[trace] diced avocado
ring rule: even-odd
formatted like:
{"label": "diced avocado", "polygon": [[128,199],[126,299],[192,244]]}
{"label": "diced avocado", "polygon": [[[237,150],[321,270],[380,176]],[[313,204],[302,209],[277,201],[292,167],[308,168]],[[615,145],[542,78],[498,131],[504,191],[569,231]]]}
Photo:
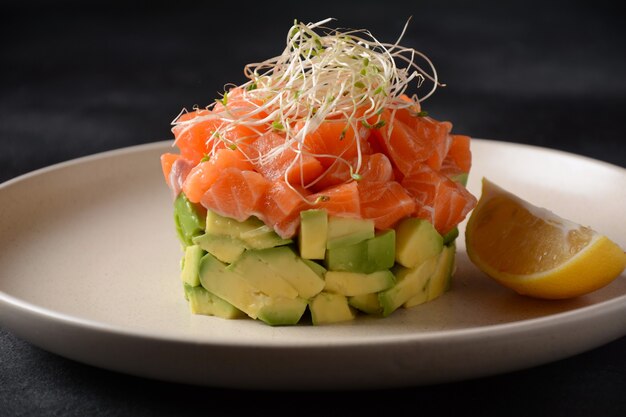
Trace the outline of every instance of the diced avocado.
{"label": "diced avocado", "polygon": [[228,302],[254,319],[258,318],[258,313],[266,301],[268,297],[262,293],[239,275],[231,271],[226,271],[226,265],[220,261],[211,254],[207,252],[203,257],[200,264],[200,281],[203,288]]}
{"label": "diced avocado", "polygon": [[320,271],[321,266],[312,267],[296,254],[293,249],[287,246],[282,246],[255,251],[248,251],[259,258],[270,270],[274,276],[279,277],[287,282],[295,289],[301,298],[308,299],[319,293],[324,287],[323,271]]}
{"label": "diced avocado", "polygon": [[301,222],[298,237],[298,241],[300,256],[305,259],[324,259],[326,248],[326,243],[328,227],[328,218],[327,211],[322,209],[303,210],[300,214]]}
{"label": "diced avocado", "polygon": [[367,273],[389,269],[395,264],[395,231],[391,229],[380,233],[374,237],[349,246],[343,246],[327,250],[325,262],[328,269],[334,271],[343,271]]}
{"label": "diced avocado", "polygon": [[367,244],[365,240],[352,245],[343,246],[327,250],[325,260],[324,262],[327,269],[337,271],[346,271],[359,272],[369,268]]}
{"label": "diced avocado", "polygon": [[468,174],[470,173],[461,173],[451,177],[452,180],[461,184],[466,187],[468,179]]}
{"label": "diced avocado", "polygon": [[437,231],[431,223],[423,219],[410,217],[405,219],[400,222],[396,229],[396,261],[403,266],[409,268],[413,268],[421,264],[428,259],[435,258],[440,254],[443,248],[443,238]]}
{"label": "diced avocado", "polygon": [[267,324],[272,326],[291,325],[297,324],[306,310],[307,306],[307,301],[299,297],[293,299],[280,297],[272,297],[267,299],[265,304],[261,308],[258,313],[258,318]]}
{"label": "diced avocado", "polygon": [[194,244],[198,245],[203,249],[213,255],[222,262],[231,263],[241,256],[246,248],[242,240],[226,235],[205,234],[192,238]]}
{"label": "diced avocado", "polygon": [[[253,229],[241,233],[240,239],[244,241],[247,248],[250,249],[264,249],[293,243],[292,239],[283,239],[271,228],[264,224],[263,225]],[[254,219],[251,218],[247,220]]]}
{"label": "diced avocado", "polygon": [[448,289],[453,272],[455,263],[455,254],[456,248],[454,244],[449,246],[445,246],[438,258],[435,270],[428,281],[423,291],[417,294],[405,302],[403,306],[409,308],[432,300],[442,295]]}
{"label": "diced avocado", "polygon": [[226,235],[235,238],[239,238],[241,234],[258,228],[264,225],[262,221],[255,217],[251,217],[244,222],[240,222],[234,219],[220,215],[209,209],[206,216],[206,233],[216,235]]}
{"label": "diced avocado", "polygon": [[350,272],[328,271],[325,277],[326,284],[323,291],[340,294],[347,296],[354,296],[377,292],[385,290],[393,286],[395,282],[395,276],[388,270],[378,271],[367,274],[362,273]]}
{"label": "diced avocado", "polygon": [[[248,250],[232,264],[225,268],[226,271],[236,273],[251,285],[270,297],[282,297],[292,299],[298,297],[298,291],[286,280],[281,275],[277,274],[275,270],[258,255],[262,251]],[[312,275],[319,279],[312,270]]]}
{"label": "diced avocado", "polygon": [[192,245],[192,238],[203,233],[205,228],[206,209],[204,209],[201,205],[190,202],[182,192],[181,192],[174,201],[174,221],[178,237],[181,242],[184,246]]}
{"label": "diced avocado", "polygon": [[226,236],[243,241],[247,249],[262,249],[292,243],[292,241],[280,238],[270,227],[266,225],[259,219],[255,217],[251,217],[244,221],[240,222],[234,219],[222,216],[209,209],[206,216],[206,234]]}
{"label": "diced avocado", "polygon": [[229,270],[226,265],[209,253],[202,258],[200,269],[200,278],[202,287],[231,304],[254,319],[260,319],[269,325],[284,325],[297,323],[307,307],[307,302],[299,297],[290,298],[280,297],[271,297],[263,293],[240,275]]}
{"label": "diced avocado", "polygon": [[428,280],[422,290],[407,300],[403,305],[404,308],[410,308],[422,304],[426,303],[428,300],[428,291],[430,284],[430,280]]}
{"label": "diced avocado", "polygon": [[351,320],[354,320],[356,316],[356,312],[348,303],[347,299],[344,295],[331,293],[322,291],[309,301],[309,309],[311,313],[312,323],[315,325],[327,324]]}
{"label": "diced avocado", "polygon": [[370,293],[368,294],[363,294],[355,296],[348,297],[348,303],[353,307],[367,314],[373,315],[382,314],[382,307],[379,301],[378,293]]}
{"label": "diced avocado", "polygon": [[326,245],[326,249],[332,249],[337,247],[353,245],[369,238],[373,238],[375,234],[374,225],[374,221],[370,219],[362,219],[346,217],[329,216],[328,221],[328,225]]}
{"label": "diced avocado", "polygon": [[371,271],[377,271],[391,268],[395,264],[396,241],[396,236],[394,228],[379,233],[373,238],[367,240],[367,248],[369,268],[365,269]]}
{"label": "diced avocado", "polygon": [[184,293],[184,297],[186,301],[189,301],[189,295],[192,289],[195,288],[183,282]]}
{"label": "diced avocado", "polygon": [[185,284],[185,291],[192,314],[215,316],[227,319],[234,319],[244,317],[244,313],[233,306],[229,303],[208,291],[201,286],[192,287],[192,286]]}
{"label": "diced avocado", "polygon": [[455,227],[443,236],[443,245],[447,245],[455,241],[455,239],[459,236],[459,232],[458,227]]}
{"label": "diced avocado", "polygon": [[455,257],[456,249],[455,245],[445,246],[439,257],[436,270],[430,280],[428,292],[428,301],[432,300],[442,295],[449,287],[455,263]]}
{"label": "diced avocado", "polygon": [[323,279],[325,278],[325,274],[327,270],[324,266],[319,264],[319,263],[312,260],[306,259],[303,258],[302,261],[314,271],[319,277]]}
{"label": "diced avocado", "polygon": [[388,289],[379,293],[379,301],[383,308],[383,316],[387,316],[401,306],[408,300],[424,292],[427,299],[427,288],[428,282],[435,270],[437,263],[437,258],[433,257],[425,261],[416,267],[412,268],[408,268],[400,266],[395,267],[392,271],[395,275],[396,281],[395,285]]}
{"label": "diced avocado", "polygon": [[200,263],[204,253],[203,249],[197,245],[186,246],[182,264],[183,264],[181,275],[181,280],[185,283],[193,287],[200,285],[199,270]]}

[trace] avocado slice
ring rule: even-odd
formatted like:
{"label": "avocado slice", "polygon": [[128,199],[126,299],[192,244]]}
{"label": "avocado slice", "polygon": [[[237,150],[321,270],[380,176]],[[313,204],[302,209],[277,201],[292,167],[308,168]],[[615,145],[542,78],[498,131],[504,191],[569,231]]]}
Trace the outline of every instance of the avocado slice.
{"label": "avocado slice", "polygon": [[327,272],[325,278],[326,283],[323,291],[341,294],[347,296],[354,296],[383,291],[393,286],[395,282],[395,276],[388,270],[378,271],[368,274],[352,272],[332,271]]}
{"label": "avocado slice", "polygon": [[456,247],[452,244],[444,247],[441,253],[438,257],[435,269],[422,291],[418,293],[406,301],[403,305],[406,309],[432,300],[442,295],[449,287],[454,268]]}
{"label": "avocado slice", "polygon": [[185,292],[192,314],[215,316],[227,319],[235,319],[245,317],[244,313],[229,303],[206,290],[201,286],[197,286],[193,287],[185,283]]}
{"label": "avocado slice", "polygon": [[193,243],[199,246],[206,251],[213,255],[222,262],[231,263],[238,259],[247,248],[242,240],[226,235],[205,234],[192,238]]}
{"label": "avocado slice", "polygon": [[353,245],[367,239],[374,237],[375,235],[374,221],[370,219],[363,219],[347,217],[329,216],[327,233],[326,248],[331,249],[343,246]]}
{"label": "avocado slice", "polygon": [[201,258],[199,275],[202,287],[208,291],[228,302],[255,320],[258,316],[259,311],[264,303],[264,299],[268,297],[262,293],[239,275],[231,271],[226,270],[227,266],[216,258],[211,254],[207,253]]}
{"label": "avocado slice", "polygon": [[182,262],[181,280],[186,284],[190,286],[195,287],[200,285],[199,270],[201,259],[205,252],[200,246],[196,245],[186,246]]}
{"label": "avocado slice", "polygon": [[412,217],[401,220],[396,229],[396,245],[395,260],[404,267],[413,268],[432,258],[436,258],[440,254],[443,249],[443,238],[437,231],[431,223],[426,220]]}
{"label": "avocado slice", "polygon": [[[224,270],[235,273],[251,285],[270,297],[280,297],[292,299],[298,297],[298,291],[286,280],[273,269],[270,264],[263,261],[259,254],[260,251],[250,250],[246,252]],[[316,275],[312,270],[311,274]]]}
{"label": "avocado slice", "polygon": [[244,221],[240,222],[234,219],[217,214],[214,210],[208,210],[206,217],[206,226],[205,230],[207,234],[216,235],[226,235],[235,238],[239,238],[241,234],[258,228],[264,225],[262,221],[255,217],[251,217]]}
{"label": "avocado slice", "polygon": [[174,221],[178,238],[185,247],[193,244],[192,238],[203,233],[206,225],[206,209],[200,205],[193,203],[181,192],[174,201]]}
{"label": "avocado slice", "polygon": [[300,228],[298,236],[298,244],[301,257],[305,259],[324,259],[326,248],[326,244],[328,228],[328,215],[326,210],[320,209],[303,210],[300,214]]}
{"label": "avocado slice", "polygon": [[324,288],[324,268],[316,263],[300,258],[292,248],[288,246],[281,246],[255,251],[249,251],[261,260],[274,275],[281,278],[290,284],[297,292],[299,296],[305,299],[309,299],[319,293]]}
{"label": "avocado slice", "polygon": [[283,239],[272,229],[256,217],[251,217],[242,222],[218,214],[211,210],[208,210],[206,216],[206,225],[205,230],[208,235],[226,236],[244,243],[245,248],[250,249],[260,249],[289,244],[293,241],[289,239]]}
{"label": "avocado slice", "polygon": [[[292,239],[282,239],[272,228],[264,224],[263,225],[241,233],[239,237],[245,244],[246,248],[251,249],[262,249],[285,245],[293,243]],[[251,218],[247,220],[259,220],[255,218]]]}
{"label": "avocado slice", "polygon": [[449,289],[451,280],[454,270],[456,250],[455,245],[445,246],[439,257],[436,270],[430,280],[428,292],[428,302],[440,296]]}
{"label": "avocado slice", "polygon": [[312,260],[302,258],[302,261],[316,273],[320,278],[324,279],[327,270],[324,266],[317,262]]}
{"label": "avocado slice", "polygon": [[299,297],[289,298],[280,296],[272,297],[265,294],[240,275],[228,269],[227,265],[220,261],[208,252],[201,260],[200,271],[200,279],[203,288],[224,300],[254,319],[259,319],[272,326],[296,324],[307,309],[307,301]]}
{"label": "avocado slice", "polygon": [[376,236],[348,246],[342,246],[327,250],[325,262],[328,269],[334,271],[344,271],[366,273],[366,274],[391,268],[395,262],[395,230],[390,229],[383,232],[379,232]]}
{"label": "avocado slice", "polygon": [[428,290],[427,286],[430,278],[436,269],[437,263],[437,258],[433,257],[428,259],[419,265],[413,268],[407,268],[400,265],[396,266],[392,271],[396,278],[396,283],[390,288],[379,293],[379,301],[383,308],[383,316],[387,316],[404,304],[408,300],[421,295],[427,300],[428,294]]}
{"label": "avocado slice", "polygon": [[322,291],[309,301],[309,309],[311,313],[312,323],[316,325],[326,324],[352,320],[354,320],[356,316],[356,312],[348,303],[346,296]]}
{"label": "avocado slice", "polygon": [[451,177],[451,179],[455,182],[457,182],[463,185],[463,186],[467,186],[467,184],[469,173],[460,173]]}
{"label": "avocado slice", "polygon": [[307,306],[307,301],[299,297],[293,298],[293,299],[281,297],[270,297],[259,311],[258,318],[269,325],[274,326],[294,325],[298,323],[306,310]]}
{"label": "avocado slice", "polygon": [[364,294],[348,297],[348,301],[349,305],[350,305],[358,310],[370,315],[378,315],[382,313],[382,307],[379,300],[378,293],[367,293],[369,294]]}
{"label": "avocado slice", "polygon": [[389,269],[395,264],[396,240],[396,233],[393,228],[377,233],[375,237],[367,240],[367,245],[368,261],[370,266],[369,271],[375,271]]}
{"label": "avocado slice", "polygon": [[443,245],[448,245],[454,242],[459,235],[459,231],[458,227],[455,227],[443,236]]}
{"label": "avocado slice", "polygon": [[367,243],[365,240],[352,245],[343,246],[327,250],[324,262],[325,266],[328,270],[339,271],[364,272],[369,270]]}

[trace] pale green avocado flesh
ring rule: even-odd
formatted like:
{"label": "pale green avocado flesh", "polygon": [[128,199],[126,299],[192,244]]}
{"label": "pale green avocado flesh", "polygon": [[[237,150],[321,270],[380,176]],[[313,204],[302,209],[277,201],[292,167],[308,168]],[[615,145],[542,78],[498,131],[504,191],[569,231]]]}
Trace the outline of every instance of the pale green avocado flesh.
{"label": "pale green avocado flesh", "polygon": [[192,239],[204,232],[207,212],[201,205],[190,202],[183,193],[180,193],[174,201],[174,222],[178,238],[183,246],[188,246],[193,244]]}
{"label": "pale green avocado flesh", "polygon": [[247,318],[257,320],[271,326],[326,325],[353,320],[360,315],[387,317],[400,307],[409,308],[437,299],[448,290],[455,270],[455,241],[459,234],[457,227],[442,237],[427,220],[412,218],[402,219],[393,229],[375,230],[373,221],[332,216],[322,209],[306,210],[300,213],[300,227],[294,239],[283,239],[255,216],[241,222],[220,215],[190,202],[181,193],[174,204],[176,230],[184,251],[181,264],[181,278],[184,294],[192,314],[227,319]]}

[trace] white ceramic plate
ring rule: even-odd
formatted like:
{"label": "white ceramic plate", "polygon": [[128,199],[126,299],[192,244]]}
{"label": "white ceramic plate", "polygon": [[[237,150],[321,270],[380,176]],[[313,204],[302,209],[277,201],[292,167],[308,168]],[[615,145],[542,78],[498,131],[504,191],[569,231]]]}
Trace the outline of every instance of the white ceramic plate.
{"label": "white ceramic plate", "polygon": [[[213,386],[264,389],[333,389],[386,388],[447,382],[496,374],[534,366],[592,349],[626,334],[626,278],[624,274],[604,288],[586,296],[566,301],[540,301],[518,296],[485,278],[467,259],[462,238],[458,239],[458,268],[451,291],[433,302],[407,310],[399,310],[384,320],[362,316],[354,322],[323,326],[270,327],[252,319],[232,320],[190,315],[179,279],[179,262],[182,252],[174,233],[170,193],[161,176],[159,155],[169,149],[169,141],[116,150],[56,165],[6,182],[0,186],[0,324],[38,347],[90,365],[150,378]],[[582,224],[590,225],[626,248],[626,169],[566,153],[521,145],[477,139],[472,144],[474,163],[468,188],[479,197],[480,178],[484,176],[527,199]]]}

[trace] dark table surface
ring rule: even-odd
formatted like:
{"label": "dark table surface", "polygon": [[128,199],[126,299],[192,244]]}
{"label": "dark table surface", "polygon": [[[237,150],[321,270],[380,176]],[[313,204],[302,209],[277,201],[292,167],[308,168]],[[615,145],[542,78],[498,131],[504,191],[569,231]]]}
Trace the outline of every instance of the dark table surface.
{"label": "dark table surface", "polygon": [[[413,17],[402,43],[428,54],[447,85],[422,105],[433,117],[454,122],[454,131],[477,137],[537,145],[572,152],[626,168],[626,150],[623,123],[626,112],[626,21],[613,2],[500,2],[398,2],[387,0],[351,2],[302,2],[286,7],[270,3],[203,5],[198,2],[175,2],[161,6],[128,3],[91,2],[89,8],[78,2],[4,2],[0,7],[0,182],[55,163],[97,152],[171,138],[170,122],[183,107],[209,104],[228,82],[243,83],[242,65],[279,54],[292,19],[315,21],[335,16],[337,26],[368,29],[382,41],[394,42],[409,16]],[[465,411],[479,415],[626,416],[626,341],[624,337],[593,350],[549,364],[507,374],[447,384],[370,392],[262,392],[186,386],[138,378],[80,364],[37,348],[0,327],[0,416],[175,415],[245,416],[250,415],[390,415],[406,408],[416,415],[444,415]]]}

